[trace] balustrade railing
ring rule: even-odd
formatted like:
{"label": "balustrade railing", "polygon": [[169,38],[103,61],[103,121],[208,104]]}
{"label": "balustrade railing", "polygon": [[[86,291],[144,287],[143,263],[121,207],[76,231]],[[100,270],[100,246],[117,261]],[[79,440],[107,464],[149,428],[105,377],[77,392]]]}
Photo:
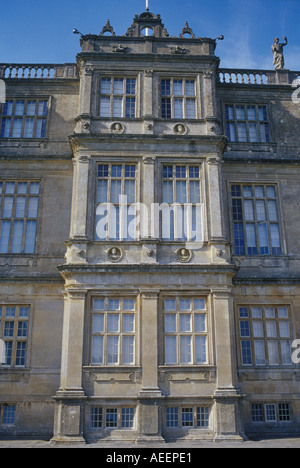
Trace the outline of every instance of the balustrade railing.
{"label": "balustrade railing", "polygon": [[0,64],[0,78],[5,79],[9,79],[13,78],[18,79],[52,79],[57,78],[70,79],[79,77],[78,76],[77,64]]}
{"label": "balustrade railing", "polygon": [[290,85],[298,79],[300,85],[300,72],[287,70],[281,70],[277,71],[273,70],[245,69],[235,69],[219,68],[219,82],[226,84],[261,85]]}

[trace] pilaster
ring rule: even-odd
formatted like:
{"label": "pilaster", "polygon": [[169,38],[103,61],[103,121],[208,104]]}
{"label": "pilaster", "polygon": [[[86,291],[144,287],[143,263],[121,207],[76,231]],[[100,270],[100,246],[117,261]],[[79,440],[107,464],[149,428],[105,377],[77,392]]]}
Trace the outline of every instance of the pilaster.
{"label": "pilaster", "polygon": [[73,290],[65,292],[64,303],[64,310],[61,369],[60,386],[54,397],[56,402],[54,426],[54,436],[51,443],[85,443],[83,436],[83,416],[85,396],[82,385],[83,345],[85,301],[86,292],[79,290]]}

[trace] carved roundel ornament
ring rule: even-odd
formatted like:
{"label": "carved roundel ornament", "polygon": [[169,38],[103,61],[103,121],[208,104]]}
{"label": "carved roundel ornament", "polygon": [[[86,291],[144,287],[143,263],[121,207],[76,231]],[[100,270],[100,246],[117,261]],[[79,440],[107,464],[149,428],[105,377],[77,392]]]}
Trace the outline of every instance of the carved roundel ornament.
{"label": "carved roundel ornament", "polygon": [[109,261],[114,263],[118,262],[122,259],[123,255],[123,250],[117,247],[112,247],[106,251],[107,257]]}
{"label": "carved roundel ornament", "polygon": [[186,248],[181,248],[176,252],[177,256],[177,259],[182,263],[186,263],[190,261],[192,256],[192,254],[190,250]]}

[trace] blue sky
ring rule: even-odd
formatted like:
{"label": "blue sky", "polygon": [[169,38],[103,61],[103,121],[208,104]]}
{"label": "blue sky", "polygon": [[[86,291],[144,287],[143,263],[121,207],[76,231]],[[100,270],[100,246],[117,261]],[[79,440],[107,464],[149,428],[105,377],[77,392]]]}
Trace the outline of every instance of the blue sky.
{"label": "blue sky", "polygon": [[[271,47],[274,37],[288,37],[289,44],[285,49],[286,68],[300,71],[300,0],[149,0],[150,11],[161,14],[162,20],[170,35],[178,36],[187,20],[196,36],[213,38],[223,34],[226,40],[218,43],[216,54],[221,57],[221,67],[273,69]],[[145,11],[145,0],[13,0],[9,2],[2,0],[0,38],[0,63],[66,63],[75,62],[75,56],[80,51],[79,38],[71,33],[74,27],[83,33],[99,34],[108,17],[117,35],[124,35],[130,25],[135,14]]]}

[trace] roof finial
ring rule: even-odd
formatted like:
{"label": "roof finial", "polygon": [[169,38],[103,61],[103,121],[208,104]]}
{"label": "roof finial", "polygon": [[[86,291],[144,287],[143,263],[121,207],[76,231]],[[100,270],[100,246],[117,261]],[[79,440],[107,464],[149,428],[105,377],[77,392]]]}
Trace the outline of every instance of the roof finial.
{"label": "roof finial", "polygon": [[146,10],[148,13],[149,9],[149,0],[146,0]]}

